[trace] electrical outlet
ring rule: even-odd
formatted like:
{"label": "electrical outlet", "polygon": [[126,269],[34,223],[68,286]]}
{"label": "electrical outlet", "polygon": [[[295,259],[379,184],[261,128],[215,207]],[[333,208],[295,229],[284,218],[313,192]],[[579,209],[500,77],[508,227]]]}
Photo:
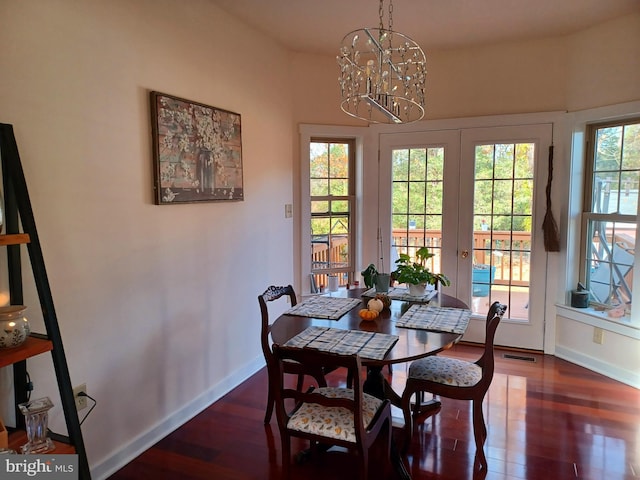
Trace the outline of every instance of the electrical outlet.
{"label": "electrical outlet", "polygon": [[86,396],[87,390],[86,384],[82,384],[77,386],[73,389],[74,398],[75,400],[76,410],[79,411],[87,407],[87,397],[83,395],[78,395],[83,392]]}
{"label": "electrical outlet", "polygon": [[603,344],[604,338],[604,331],[602,328],[594,327],[593,338],[593,342],[597,344]]}

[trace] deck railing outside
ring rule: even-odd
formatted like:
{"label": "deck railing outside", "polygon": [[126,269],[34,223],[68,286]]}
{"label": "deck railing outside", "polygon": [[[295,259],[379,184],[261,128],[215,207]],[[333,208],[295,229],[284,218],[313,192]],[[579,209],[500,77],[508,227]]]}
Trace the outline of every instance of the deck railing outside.
{"label": "deck railing outside", "polygon": [[[479,230],[474,232],[474,264],[491,265],[495,267],[495,275],[492,284],[499,285],[527,286],[529,282],[531,242],[531,232],[489,231]],[[316,270],[312,276],[316,286],[328,284],[327,274],[317,272],[323,267],[342,269],[345,264],[339,261],[343,257],[346,240],[337,239],[331,246],[324,243],[314,243],[312,251],[312,264]],[[393,229],[393,242],[400,252],[405,252],[414,257],[416,249],[424,245],[436,249],[441,248],[442,235],[440,231],[434,230],[408,230]],[[440,255],[430,258],[429,269],[435,272],[440,272]],[[337,273],[340,286],[344,286],[348,283],[353,272],[343,272]],[[338,260],[331,265],[331,258]]]}

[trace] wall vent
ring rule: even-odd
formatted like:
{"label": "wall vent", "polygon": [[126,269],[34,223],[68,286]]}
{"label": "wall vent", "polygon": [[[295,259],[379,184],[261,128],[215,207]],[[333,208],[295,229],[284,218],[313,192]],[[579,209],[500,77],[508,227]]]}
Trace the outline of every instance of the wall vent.
{"label": "wall vent", "polygon": [[536,363],[536,358],[531,356],[514,354],[508,353],[503,353],[501,358],[507,359],[511,359],[525,361],[529,362]]}

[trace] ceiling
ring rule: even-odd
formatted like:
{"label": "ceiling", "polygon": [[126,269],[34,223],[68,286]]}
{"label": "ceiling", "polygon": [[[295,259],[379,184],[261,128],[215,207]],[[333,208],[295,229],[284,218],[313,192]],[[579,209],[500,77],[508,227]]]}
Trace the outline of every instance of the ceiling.
{"label": "ceiling", "polygon": [[[627,14],[640,11],[640,0],[396,0],[393,4],[393,29],[412,38],[426,51],[459,48],[466,46],[524,40],[569,34]],[[374,0],[209,0],[224,10],[246,23],[274,38],[287,49],[299,52],[322,54],[336,54],[343,36],[353,30],[363,27],[375,27],[379,25],[378,2]],[[384,0],[384,25],[388,24],[388,0]]]}

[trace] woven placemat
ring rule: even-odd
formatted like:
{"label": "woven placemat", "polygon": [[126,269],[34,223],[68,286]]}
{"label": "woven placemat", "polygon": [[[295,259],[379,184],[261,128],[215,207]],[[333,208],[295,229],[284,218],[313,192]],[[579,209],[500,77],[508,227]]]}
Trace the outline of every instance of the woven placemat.
{"label": "woven placemat", "polygon": [[364,358],[382,360],[400,337],[393,335],[355,330],[346,330],[324,327],[311,326],[292,338],[283,345],[298,348],[311,348],[327,352],[346,355],[357,354]]}
{"label": "woven placemat", "polygon": [[350,310],[361,303],[360,299],[354,298],[319,296],[315,296],[306,299],[288,310],[283,314],[317,318],[338,319]]}
{"label": "woven placemat", "polygon": [[419,304],[414,304],[403,314],[396,324],[399,327],[428,330],[460,334],[464,334],[468,325],[471,314],[471,310],[448,307],[441,307]]}

